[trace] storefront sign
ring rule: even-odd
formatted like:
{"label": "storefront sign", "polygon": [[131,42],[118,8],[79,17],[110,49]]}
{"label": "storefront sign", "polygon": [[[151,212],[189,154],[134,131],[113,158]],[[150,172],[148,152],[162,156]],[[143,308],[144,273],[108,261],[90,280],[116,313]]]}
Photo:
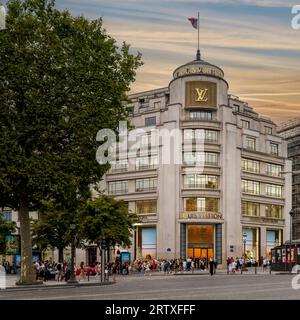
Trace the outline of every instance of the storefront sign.
{"label": "storefront sign", "polygon": [[207,106],[216,107],[217,105],[217,88],[216,83],[207,81],[191,81],[186,83],[186,107],[192,107]]}
{"label": "storefront sign", "polygon": [[218,220],[223,219],[222,214],[220,213],[202,212],[184,212],[180,214],[180,218],[183,219],[216,219]]}
{"label": "storefront sign", "polygon": [[176,77],[182,76],[190,74],[201,74],[205,75],[214,76],[222,78],[224,77],[224,75],[223,71],[216,67],[212,66],[203,66],[197,67],[198,66],[193,66],[188,68],[184,67],[183,67],[177,70]]}

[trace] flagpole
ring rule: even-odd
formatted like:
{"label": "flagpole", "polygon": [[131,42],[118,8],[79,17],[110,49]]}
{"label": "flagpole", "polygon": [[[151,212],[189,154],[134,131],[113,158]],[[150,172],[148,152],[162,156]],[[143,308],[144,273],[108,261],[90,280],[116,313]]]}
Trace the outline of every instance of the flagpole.
{"label": "flagpole", "polygon": [[198,12],[198,21],[197,19],[198,24],[197,22],[198,26],[197,25],[198,28],[198,50],[200,50],[199,47],[199,10]]}
{"label": "flagpole", "polygon": [[199,26],[200,21],[199,16],[199,10],[198,13],[198,18],[197,22],[198,36],[198,44],[197,51],[196,60],[200,60],[201,58],[200,52],[199,41],[199,31],[200,27],[199,29],[200,24]]}

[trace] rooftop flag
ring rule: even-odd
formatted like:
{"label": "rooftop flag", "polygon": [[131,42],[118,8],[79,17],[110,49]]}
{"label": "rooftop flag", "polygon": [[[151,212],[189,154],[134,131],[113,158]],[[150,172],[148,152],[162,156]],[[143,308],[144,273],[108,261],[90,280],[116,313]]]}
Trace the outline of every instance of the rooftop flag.
{"label": "rooftop flag", "polygon": [[192,17],[188,18],[188,19],[191,23],[194,29],[195,28],[198,32],[198,49],[197,51],[196,60],[200,60],[201,58],[199,46],[199,34],[200,18],[199,11],[198,13],[198,18]]}
{"label": "rooftop flag", "polygon": [[188,19],[191,23],[194,28],[197,29],[198,29],[198,19],[196,18],[190,17],[192,18],[188,18]]}

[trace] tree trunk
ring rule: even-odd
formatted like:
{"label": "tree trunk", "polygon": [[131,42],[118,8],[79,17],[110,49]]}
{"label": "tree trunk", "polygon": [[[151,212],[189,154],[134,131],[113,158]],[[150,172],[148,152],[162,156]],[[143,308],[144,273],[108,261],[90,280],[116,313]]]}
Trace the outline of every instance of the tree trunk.
{"label": "tree trunk", "polygon": [[57,262],[62,263],[64,262],[63,259],[63,253],[64,249],[62,248],[58,248],[58,259],[59,261]]}
{"label": "tree trunk", "polygon": [[32,284],[37,282],[36,277],[33,266],[32,257],[32,246],[30,225],[29,212],[29,203],[28,196],[24,191],[20,196],[20,206],[19,211],[20,227],[21,249],[21,275],[20,280],[17,284]]}

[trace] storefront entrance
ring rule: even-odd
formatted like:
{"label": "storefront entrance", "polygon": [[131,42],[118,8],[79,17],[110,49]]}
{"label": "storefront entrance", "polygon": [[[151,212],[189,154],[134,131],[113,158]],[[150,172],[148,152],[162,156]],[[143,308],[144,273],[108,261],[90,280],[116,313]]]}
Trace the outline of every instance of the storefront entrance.
{"label": "storefront entrance", "polygon": [[187,257],[194,259],[204,259],[209,260],[210,258],[214,258],[214,250],[211,248],[188,248],[188,253]]}
{"label": "storefront entrance", "polygon": [[214,225],[197,225],[187,225],[187,257],[194,259],[204,259],[207,263],[209,259],[212,258],[214,259]]}

